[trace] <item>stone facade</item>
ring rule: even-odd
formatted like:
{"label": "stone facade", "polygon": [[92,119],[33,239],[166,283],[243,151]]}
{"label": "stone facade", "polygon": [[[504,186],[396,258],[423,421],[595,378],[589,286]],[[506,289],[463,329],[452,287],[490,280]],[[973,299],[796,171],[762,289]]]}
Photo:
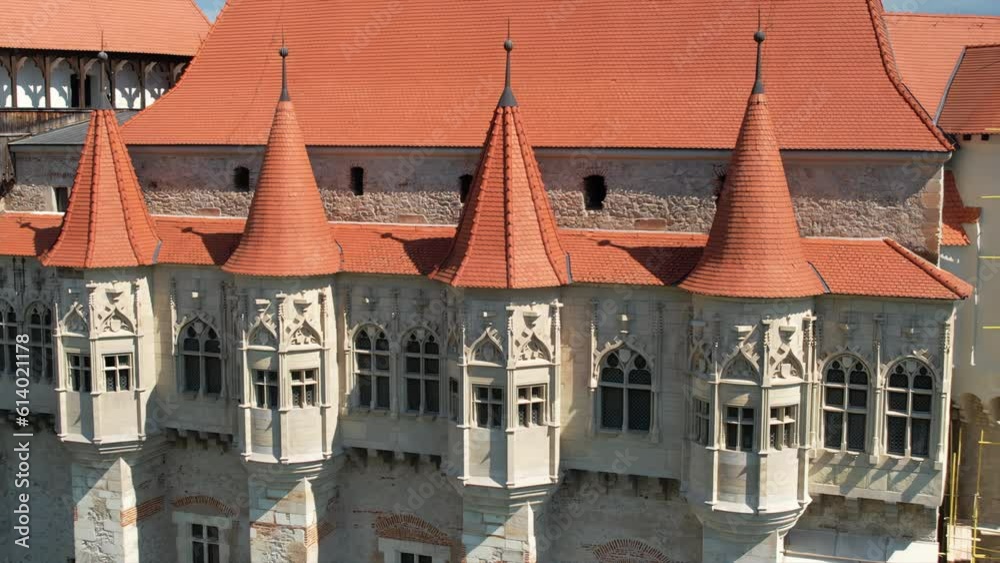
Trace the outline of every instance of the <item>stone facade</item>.
{"label": "stone facade", "polygon": [[[634,229],[639,221],[655,219],[645,225],[676,232],[708,232],[714,213],[714,198],[730,156],[724,151],[593,150],[584,152],[541,148],[536,153],[551,202],[561,227],[579,228]],[[786,152],[785,166],[803,236],[890,237],[923,255],[934,258],[939,251],[943,156],[917,153],[848,153]],[[355,149],[313,148],[310,152],[316,177],[331,221],[456,223],[462,209],[459,197],[460,176],[475,172],[479,149]],[[245,166],[250,172],[251,186],[255,185],[262,155],[259,147],[219,147],[196,151],[185,147],[133,147],[129,150],[152,213],[182,215],[210,212],[228,216],[246,216],[253,191],[236,191],[233,185],[234,169]],[[54,210],[53,186],[72,186],[78,151],[15,145],[18,183],[3,200],[8,211]],[[583,179],[592,175],[604,176],[608,190],[602,210],[585,209]],[[350,168],[365,168],[364,196],[355,196],[350,189]]]}
{"label": "stone facade", "polygon": [[[820,562],[892,544],[887,561],[920,563],[936,556],[936,514],[942,498],[951,375],[951,302],[838,298],[746,302],[696,297],[675,288],[573,285],[549,290],[457,290],[423,278],[355,275],[283,280],[234,277],[215,269],[161,265],[135,269],[79,271],[46,269],[30,258],[0,260],[0,302],[16,312],[19,331],[29,330],[31,312],[51,311],[51,352],[51,378],[42,364],[30,384],[33,411],[41,414],[34,441],[32,552],[38,560],[189,562],[195,549],[218,550],[222,562],[399,562],[405,553],[437,563],[626,561],[725,562],[794,561],[793,551]],[[932,381],[927,441],[898,455],[887,442],[885,390],[889,373],[903,364],[927,371]],[[861,451],[829,445],[823,404],[826,369],[854,357],[869,369]],[[0,376],[1,409],[13,410],[13,376]],[[12,507],[15,491],[5,483],[3,506]],[[80,370],[82,356],[92,357],[90,380]],[[615,373],[628,373],[628,385],[615,386]]]}

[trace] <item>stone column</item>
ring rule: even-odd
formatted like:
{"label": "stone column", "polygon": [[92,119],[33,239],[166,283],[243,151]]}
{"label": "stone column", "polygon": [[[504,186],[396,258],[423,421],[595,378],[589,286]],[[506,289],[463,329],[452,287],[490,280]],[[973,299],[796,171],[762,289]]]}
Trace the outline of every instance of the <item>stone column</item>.
{"label": "stone column", "polygon": [[465,563],[533,563],[537,561],[537,534],[535,523],[549,495],[554,490],[555,484],[512,489],[496,487],[466,486],[463,491],[463,533],[462,540],[466,553]]}

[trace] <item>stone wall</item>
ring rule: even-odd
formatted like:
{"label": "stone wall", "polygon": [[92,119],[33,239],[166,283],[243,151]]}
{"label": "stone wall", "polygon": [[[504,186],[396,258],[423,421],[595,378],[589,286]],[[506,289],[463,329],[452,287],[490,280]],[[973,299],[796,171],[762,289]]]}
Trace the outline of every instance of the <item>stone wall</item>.
{"label": "stone wall", "polygon": [[[553,149],[537,150],[540,167],[561,226],[579,228],[633,229],[639,219],[657,219],[674,232],[707,232],[714,214],[714,196],[729,159],[725,151],[607,151],[584,153]],[[864,153],[786,153],[785,164],[802,231],[806,236],[891,237],[920,253],[937,254],[941,199],[941,157],[929,158],[898,153],[871,156]],[[418,214],[421,221],[440,224],[456,223],[460,212],[459,177],[475,172],[479,151],[468,149],[357,150],[313,148],[310,157],[331,220],[396,222]],[[192,214],[211,207],[228,216],[244,216],[253,193],[233,189],[233,171],[242,166],[251,170],[251,187],[257,183],[261,153],[258,147],[194,150],[132,147],[132,155],[138,177],[145,188],[151,212],[162,214]],[[51,209],[49,186],[72,185],[76,157],[72,153],[19,149],[16,155],[19,183],[5,199],[8,211]],[[602,210],[585,210],[582,179],[594,173],[605,177],[609,192]],[[350,191],[350,168],[357,166],[365,168],[365,195],[358,197]]]}

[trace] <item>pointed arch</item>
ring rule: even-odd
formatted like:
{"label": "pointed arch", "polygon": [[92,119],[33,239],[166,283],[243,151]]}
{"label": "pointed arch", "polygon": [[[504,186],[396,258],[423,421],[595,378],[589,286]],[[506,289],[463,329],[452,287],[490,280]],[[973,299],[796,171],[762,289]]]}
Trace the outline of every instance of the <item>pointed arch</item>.
{"label": "pointed arch", "polygon": [[248,340],[248,344],[253,347],[261,347],[277,349],[277,336],[269,326],[263,323],[258,323],[251,331]]}
{"label": "pointed arch", "polygon": [[17,316],[14,307],[8,302],[4,300],[0,300],[0,374],[7,373],[14,373],[16,369],[17,355],[17,346],[16,339],[18,332]]}
{"label": "pointed arch", "polygon": [[755,362],[750,358],[746,354],[743,350],[739,350],[725,363],[721,372],[722,378],[730,381],[757,382],[760,380],[760,375],[759,370]]}
{"label": "pointed arch", "polygon": [[391,390],[392,356],[389,338],[385,329],[372,323],[357,326],[352,336],[354,378],[355,382],[355,399],[357,407],[374,410],[388,410],[392,408]]}
{"label": "pointed arch", "polygon": [[470,357],[472,362],[483,364],[499,366],[503,366],[506,359],[503,352],[503,347],[496,329],[489,328],[470,346],[471,352]]}
{"label": "pointed arch", "polygon": [[322,338],[318,330],[313,327],[308,321],[303,321],[299,326],[292,331],[288,344],[295,346],[318,346],[322,344]]}
{"label": "pointed arch", "polygon": [[426,326],[418,326],[405,332],[402,339],[402,372],[404,391],[404,407],[406,411],[421,414],[439,414],[441,410],[441,386],[443,351],[439,337],[435,331]]}
{"label": "pointed arch", "polygon": [[518,359],[522,361],[537,361],[552,362],[552,355],[548,347],[536,334],[532,333],[530,338],[523,343],[518,353]]}
{"label": "pointed arch", "polygon": [[651,364],[645,355],[638,352],[624,343],[604,353],[600,360],[598,383],[599,388],[597,409],[601,428],[626,432],[649,432],[653,426],[654,401],[653,370]]}
{"label": "pointed arch", "polygon": [[47,382],[52,382],[54,377],[53,315],[51,308],[39,301],[34,301],[26,307],[24,317],[25,327],[29,337],[28,345],[30,353],[30,371],[32,378],[37,382],[43,379]]}
{"label": "pointed arch", "polygon": [[867,451],[868,438],[875,380],[871,369],[865,360],[858,355],[849,351],[830,356],[824,363],[821,371],[822,395],[822,438],[824,447],[828,449],[861,453]]}
{"label": "pointed arch", "polygon": [[179,363],[180,375],[178,379],[182,391],[202,395],[218,395],[222,393],[223,381],[223,365],[221,343],[218,331],[210,324],[199,318],[195,318],[182,327],[178,337]]}
{"label": "pointed arch", "polygon": [[940,389],[940,382],[932,366],[925,359],[915,356],[907,356],[898,359],[890,364],[883,382],[885,402],[885,449],[888,454],[897,456],[925,458],[931,455],[931,438],[935,418],[945,415],[934,407],[936,396]]}

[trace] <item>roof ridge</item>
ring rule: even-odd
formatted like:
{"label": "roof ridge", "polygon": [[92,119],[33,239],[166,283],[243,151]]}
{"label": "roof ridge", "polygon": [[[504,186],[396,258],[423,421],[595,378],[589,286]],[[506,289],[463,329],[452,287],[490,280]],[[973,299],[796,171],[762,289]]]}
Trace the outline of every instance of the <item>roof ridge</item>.
{"label": "roof ridge", "polygon": [[883,239],[887,245],[926,273],[936,281],[947,288],[958,297],[962,299],[968,298],[972,294],[973,286],[954,275],[942,270],[925,259],[901,245],[893,239],[887,237]]}
{"label": "roof ridge", "polygon": [[891,54],[891,44],[887,36],[887,32],[884,26],[885,11],[880,0],[866,0],[868,7],[874,32],[876,36],[876,41],[886,74],[892,84],[925,126],[947,151],[953,151],[954,147],[944,134],[935,124],[932,118],[904,83],[895,64],[895,58]]}

